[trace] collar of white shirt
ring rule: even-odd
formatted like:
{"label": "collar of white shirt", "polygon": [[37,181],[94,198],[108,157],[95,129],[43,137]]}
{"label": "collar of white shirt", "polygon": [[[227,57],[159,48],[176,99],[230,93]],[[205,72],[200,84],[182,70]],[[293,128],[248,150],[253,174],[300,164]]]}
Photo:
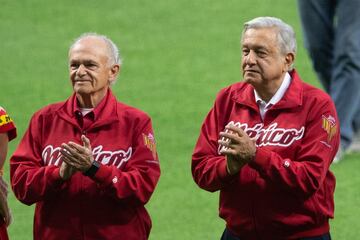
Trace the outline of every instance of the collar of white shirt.
{"label": "collar of white shirt", "polygon": [[279,88],[269,102],[266,102],[260,98],[255,89],[254,90],[255,99],[258,105],[259,105],[260,111],[262,118],[263,118],[266,111],[272,106],[279,102],[284,95],[289,86],[291,82],[291,77],[289,73],[286,73],[284,79],[281,84]]}
{"label": "collar of white shirt", "polygon": [[259,101],[267,104],[265,105],[274,105],[281,100],[282,96],[283,97],[291,82],[291,77],[289,73],[286,73],[284,79],[281,84],[279,88],[274,95],[270,100],[270,101],[266,103],[266,102],[260,98],[255,89],[254,88],[255,99],[258,104]]}

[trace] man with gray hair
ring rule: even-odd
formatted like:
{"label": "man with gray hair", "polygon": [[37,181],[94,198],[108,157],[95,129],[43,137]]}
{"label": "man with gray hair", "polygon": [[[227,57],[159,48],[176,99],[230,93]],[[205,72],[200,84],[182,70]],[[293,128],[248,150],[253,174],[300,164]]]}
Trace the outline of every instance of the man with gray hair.
{"label": "man with gray hair", "polygon": [[241,41],[243,81],[229,86],[220,91],[212,108],[204,121],[192,158],[192,172],[195,182],[202,188],[211,192],[220,191],[220,216],[227,222],[221,240],[274,239],[303,239],[310,240],[330,239],[328,219],[334,217],[334,201],[333,196],[335,185],[334,175],[330,172],[329,167],[337,151],[339,143],[339,135],[337,115],[332,100],[326,93],[303,82],[293,67],[296,51],[296,42],[293,28],[276,17],[259,17],[245,23]]}
{"label": "man with gray hair", "polygon": [[150,117],[142,111],[118,102],[110,89],[110,85],[115,81],[120,70],[121,62],[116,44],[104,36],[91,33],[83,35],[72,44],[69,51],[69,73],[74,94],[64,102],[49,105],[35,113],[23,138],[10,160],[11,182],[15,195],[21,202],[30,205],[36,203],[34,222],[34,239],[70,240],[75,239],[124,239],[131,240],[148,239],[151,226],[151,220],[144,206],[150,198],[161,174]]}

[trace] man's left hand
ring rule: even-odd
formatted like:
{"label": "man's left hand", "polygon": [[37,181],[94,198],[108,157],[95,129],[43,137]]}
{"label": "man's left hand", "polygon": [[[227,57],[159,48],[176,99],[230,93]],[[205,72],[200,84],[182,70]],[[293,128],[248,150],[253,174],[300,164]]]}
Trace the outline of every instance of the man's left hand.
{"label": "man's left hand", "polygon": [[60,146],[62,146],[61,152],[63,156],[63,161],[64,161],[71,166],[82,172],[86,172],[91,166],[94,160],[94,158],[92,154],[92,151],[89,139],[83,135],[81,137],[82,143],[83,141],[83,146],[73,142],[64,143]]}

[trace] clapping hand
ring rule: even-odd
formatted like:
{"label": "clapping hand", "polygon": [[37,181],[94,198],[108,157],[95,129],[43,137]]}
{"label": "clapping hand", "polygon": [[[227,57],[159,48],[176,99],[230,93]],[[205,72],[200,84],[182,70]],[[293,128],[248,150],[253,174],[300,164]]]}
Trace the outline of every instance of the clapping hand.
{"label": "clapping hand", "polygon": [[220,132],[220,140],[218,142],[221,148],[220,153],[226,156],[227,162],[227,169],[229,174],[233,175],[240,171],[243,166],[253,160],[255,156],[256,150],[255,140],[251,139],[242,129],[231,124],[225,127],[225,131]]}
{"label": "clapping hand", "polygon": [[65,180],[72,176],[76,171],[85,172],[90,168],[94,159],[91,148],[90,141],[86,136],[82,135],[81,138],[83,145],[80,145],[71,141],[67,143],[63,143],[61,151],[63,163],[60,169],[60,176]]}

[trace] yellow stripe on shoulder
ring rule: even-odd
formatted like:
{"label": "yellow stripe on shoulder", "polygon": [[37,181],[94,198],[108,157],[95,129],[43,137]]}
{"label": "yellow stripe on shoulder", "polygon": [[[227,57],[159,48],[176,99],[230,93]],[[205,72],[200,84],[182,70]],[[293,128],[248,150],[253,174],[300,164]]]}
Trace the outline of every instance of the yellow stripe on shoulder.
{"label": "yellow stripe on shoulder", "polygon": [[13,122],[13,121],[10,117],[9,115],[5,114],[6,115],[1,115],[0,118],[0,126]]}

